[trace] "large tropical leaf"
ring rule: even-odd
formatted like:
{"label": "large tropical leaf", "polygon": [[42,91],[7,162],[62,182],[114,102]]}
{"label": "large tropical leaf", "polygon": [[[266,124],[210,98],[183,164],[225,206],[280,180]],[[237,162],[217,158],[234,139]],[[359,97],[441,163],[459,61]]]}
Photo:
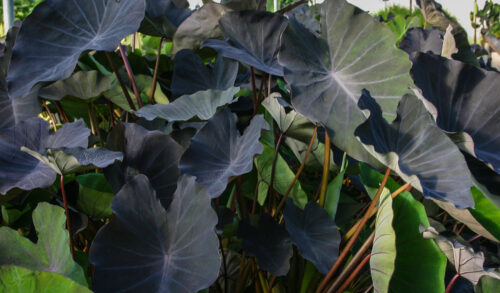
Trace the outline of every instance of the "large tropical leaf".
{"label": "large tropical leaf", "polygon": [[442,31],[433,28],[429,29],[415,28],[411,28],[406,34],[399,44],[399,48],[405,51],[412,57],[416,52],[431,53],[438,55],[440,55],[442,51],[443,41],[444,35]]}
{"label": "large tropical leaf", "polygon": [[43,98],[50,100],[61,100],[63,97],[68,96],[74,97],[85,100],[97,97],[102,93],[110,89],[115,79],[113,76],[105,76],[101,74],[96,70],[92,71],[79,71],[67,79],[58,81],[40,90],[39,95]]}
{"label": "large tropical leaf", "polygon": [[186,0],[145,0],[146,4],[146,14],[140,26],[140,32],[150,35],[168,38],[172,38],[177,28],[186,18],[190,16],[192,12],[186,8],[190,5]]}
{"label": "large tropical leaf", "polygon": [[182,22],[173,36],[173,44],[172,55],[183,49],[195,49],[201,45],[205,40],[222,38],[223,34],[219,27],[219,19],[230,9],[223,5],[215,3],[208,2]]}
{"label": "large tropical leaf", "polygon": [[409,76],[410,62],[407,55],[395,47],[395,37],[386,27],[344,0],[330,0],[323,4],[322,22],[325,39],[316,36],[295,20],[291,18],[289,27],[284,33],[282,39],[282,47],[278,57],[280,62],[285,68],[285,78],[291,89],[292,103],[296,111],[313,121],[321,122],[327,129],[334,144],[355,159],[369,161],[370,157],[353,135],[355,128],[368,117],[356,106],[363,89],[367,89],[380,104],[385,118],[391,121],[395,118],[397,105],[402,95],[408,92],[408,87],[412,82]]}
{"label": "large tropical leaf", "polygon": [[286,228],[289,233],[291,238],[294,243],[298,247],[302,257],[312,262],[321,273],[326,274],[329,270],[337,258],[338,254],[341,237],[339,232],[333,220],[325,209],[321,208],[316,202],[309,202],[303,210],[296,206],[289,197],[286,204],[283,215],[285,220]]}
{"label": "large tropical leaf", "polygon": [[110,134],[108,138],[108,147],[113,150],[123,152],[124,156],[123,161],[115,164],[105,169],[104,173],[110,184],[116,194],[129,179],[138,174],[143,174],[147,176],[151,184],[155,190],[164,207],[168,207],[172,199],[173,194],[176,188],[179,173],[178,164],[184,149],[169,136],[159,131],[150,131],[136,124],[130,123],[125,123],[115,127]]}
{"label": "large tropical leaf", "polygon": [[244,221],[240,222],[238,230],[238,237],[243,240],[242,246],[247,255],[256,257],[258,263],[260,267],[275,276],[283,276],[287,274],[290,268],[290,259],[293,255],[292,242],[289,235],[285,229],[281,226],[268,214],[261,214],[259,221],[258,227],[256,228]]}
{"label": "large tropical leaf", "polygon": [[29,270],[51,272],[65,276],[73,280],[82,285],[86,285],[86,282],[83,269],[72,259],[68,244],[68,232],[65,230],[66,220],[63,208],[45,203],[40,203],[33,212],[33,223],[37,232],[38,240],[36,244],[27,238],[20,235],[17,231],[7,227],[0,227],[0,234],[0,265],[11,265],[20,266]]}
{"label": "large tropical leaf", "polygon": [[68,278],[53,272],[39,271],[31,270],[18,266],[7,265],[0,267],[0,291],[5,292],[56,292],[79,293],[91,293],[92,291]]}
{"label": "large tropical leaf", "polygon": [[269,126],[262,115],[258,115],[253,118],[250,124],[241,136],[237,128],[237,117],[228,108],[224,108],[212,117],[208,122],[191,140],[190,146],[183,155],[180,162],[179,167],[182,173],[186,173],[196,177],[197,182],[204,186],[208,191],[212,198],[218,197],[225,189],[227,185],[228,179],[232,176],[242,175],[251,171],[253,166],[253,159],[254,155],[262,153],[263,148],[259,141],[263,129],[268,130]]}
{"label": "large tropical leaf", "polygon": [[239,90],[239,88],[233,87],[226,90],[211,90],[199,91],[193,94],[182,96],[168,104],[163,104],[147,105],[134,113],[139,116],[151,121],[157,118],[165,119],[172,122],[175,121],[186,121],[196,116],[197,117],[202,120],[208,120],[217,112],[218,107],[235,102],[234,96]]}
{"label": "large tropical leaf", "polygon": [[392,198],[388,189],[384,188],[379,200],[379,208],[377,212],[375,228],[375,236],[371,253],[370,262],[370,268],[374,291],[378,293],[388,292],[391,279],[395,270],[396,250],[396,235],[392,225],[393,219]]}
{"label": "large tropical leaf", "polygon": [[31,118],[16,125],[10,128],[0,130],[0,194],[5,194],[11,189],[16,187],[25,190],[47,187],[51,185],[56,177],[56,173],[48,166],[32,156],[26,153],[21,151],[21,147],[26,147],[33,150],[41,152],[49,148],[55,149],[65,147],[69,148],[82,147],[86,148],[88,145],[88,138],[90,131],[85,125],[82,119],[73,123],[66,124],[55,133],[49,135],[49,123],[39,118]]}
{"label": "large tropical leaf", "polygon": [[464,157],[454,143],[439,129],[421,101],[413,95],[405,95],[399,105],[397,119],[390,125],[382,116],[382,111],[373,98],[365,92],[359,102],[360,109],[369,110],[370,118],[356,130],[356,134],[363,143],[373,148],[378,159],[401,174],[414,175],[419,179],[408,178],[407,182],[412,182],[413,186],[421,190],[426,197],[448,201],[460,208],[470,207],[474,205],[470,189],[473,185],[470,172],[467,167]]}
{"label": "large tropical leaf", "polygon": [[36,6],[32,13],[24,21],[14,46],[8,78],[10,96],[14,99],[23,97],[39,81],[53,81],[69,77],[74,69],[80,54],[87,50],[94,50],[113,51],[122,39],[126,36],[137,31],[140,23],[144,17],[145,5],[145,0],[90,0],[84,1],[46,0]]}
{"label": "large tropical leaf", "polygon": [[238,62],[219,56],[216,60],[214,64],[207,67],[199,56],[193,51],[187,49],[179,51],[175,56],[174,61],[174,70],[172,80],[171,90],[174,96],[189,95],[201,91],[210,89],[219,90],[225,90],[234,86],[238,70]]}
{"label": "large tropical leaf", "polygon": [[236,11],[226,13],[219,21],[221,29],[229,41],[215,40],[208,40],[204,42],[203,46],[207,46],[215,49],[222,56],[240,61],[272,75],[279,76],[283,76],[283,67],[278,63],[277,56],[280,46],[280,38],[287,25],[287,19],[280,15],[262,11]]}
{"label": "large tropical leaf", "polygon": [[446,132],[466,132],[472,139],[461,143],[461,147],[481,160],[490,164],[496,172],[500,174],[500,133],[498,129],[500,125],[500,116],[497,112],[500,108],[500,100],[498,96],[500,89],[500,73],[488,71],[457,61],[430,54],[417,54],[411,73],[416,84],[422,91],[424,97],[437,108],[437,125]]}
{"label": "large tropical leaf", "polygon": [[147,292],[196,292],[209,286],[216,280],[221,263],[219,252],[219,243],[214,229],[217,222],[217,217],[210,204],[210,198],[206,190],[196,183],[194,178],[186,175],[179,179],[172,203],[167,210],[162,206],[146,176],[138,175],[129,181],[113,199],[112,207],[115,217],[99,231],[91,247],[90,260],[95,268],[93,288],[98,292],[134,291]]}
{"label": "large tropical leaf", "polygon": [[411,194],[407,192],[403,192],[393,199],[393,207],[394,215],[392,225],[396,234],[396,254],[395,269],[390,282],[389,292],[396,292],[418,293],[422,292],[435,293],[444,292],[444,280],[447,261],[445,256],[433,241],[423,238],[419,230],[420,224],[428,228],[429,222],[424,207],[421,203],[415,200]]}

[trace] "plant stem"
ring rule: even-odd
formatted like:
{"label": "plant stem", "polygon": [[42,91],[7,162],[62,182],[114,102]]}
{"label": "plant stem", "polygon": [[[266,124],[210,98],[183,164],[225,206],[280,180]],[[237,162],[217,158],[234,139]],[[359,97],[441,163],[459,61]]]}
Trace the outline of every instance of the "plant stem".
{"label": "plant stem", "polygon": [[314,129],[314,131],[303,159],[301,164],[295,176],[287,190],[284,195],[280,203],[276,209],[276,214],[281,210],[285,203],[287,198],[289,195],[295,184],[302,172],[305,167],[306,162],[311,151],[317,134],[317,130],[318,128],[317,125]]}
{"label": "plant stem", "polygon": [[69,235],[69,239],[70,251],[73,258],[74,260],[74,249],[73,244],[72,231],[70,222],[68,206],[66,194],[64,186],[64,176],[60,174],[60,179],[61,191],[64,207],[66,218],[66,224]]}
{"label": "plant stem", "polygon": [[344,248],[336,261],[332,267],[319,286],[316,292],[322,292],[327,284],[329,280],[336,272],[341,265],[343,261],[347,256],[350,250],[354,244],[362,230],[366,224],[370,216],[371,212],[375,206],[378,201],[381,194],[386,184],[390,174],[391,170],[392,169],[388,168],[385,174],[381,184],[367,211],[363,217],[358,228],[352,237],[349,241]]}
{"label": "plant stem", "polygon": [[284,133],[285,132],[280,132],[280,133],[276,146],[272,163],[269,186],[268,192],[268,196],[274,189],[274,181],[276,165],[279,152],[279,149],[283,141]]}
{"label": "plant stem", "polygon": [[94,105],[93,102],[88,103],[89,120],[90,118],[91,127],[93,134],[98,136],[99,138],[101,147],[104,147],[104,142],[99,128],[99,124],[98,124],[94,109]]}
{"label": "plant stem", "polygon": [[328,184],[329,171],[330,161],[330,151],[331,147],[330,138],[328,134],[326,128],[325,131],[325,140],[324,161],[321,188],[319,200],[319,205],[323,208],[325,203],[326,197],[326,192]]}
{"label": "plant stem", "polygon": [[163,45],[164,38],[161,38],[157,53],[157,56],[154,70],[153,79],[149,96],[149,104],[152,104],[153,97],[155,93],[156,89],[157,79],[159,67],[160,59],[161,55],[162,43]]}
{"label": "plant stem", "polygon": [[105,54],[114,72],[121,87],[125,97],[131,109],[135,111],[137,110],[131,98],[126,86],[124,82],[119,74],[118,70],[113,62],[110,54],[108,53],[110,52],[105,52]]}
{"label": "plant stem", "polygon": [[69,120],[61,105],[59,101],[55,101],[54,103],[58,111],[60,116],[61,116],[61,119],[65,122],[63,123],[68,123],[69,121]]}
{"label": "plant stem", "polygon": [[455,283],[460,276],[458,273],[456,273],[449,283],[447,287],[446,288],[445,293],[451,293],[452,288]]}
{"label": "plant stem", "polygon": [[[393,199],[398,195],[406,190],[410,185],[407,183],[399,188],[391,194],[391,196]],[[360,223],[361,222],[358,222],[346,233],[345,238],[346,240],[350,238],[355,232],[357,229]],[[375,215],[378,210],[378,207],[375,207],[372,211],[370,217],[370,218]]]}
{"label": "plant stem", "polygon": [[270,96],[271,92],[271,86],[272,74],[268,74],[267,92],[267,96]]}
{"label": "plant stem", "polygon": [[337,288],[340,283],[352,270],[356,265],[362,258],[367,249],[372,245],[374,238],[375,234],[375,230],[371,234],[351,260],[341,273],[335,280],[328,290],[328,292],[332,292]]}
{"label": "plant stem", "polygon": [[256,90],[255,77],[254,70],[252,66],[250,66],[251,79],[252,91],[253,106],[254,106],[253,116],[255,116],[256,115],[258,106],[257,105],[257,95]]}
{"label": "plant stem", "polygon": [[136,97],[136,98],[139,108],[142,108],[142,102],[141,97],[138,91],[136,82],[134,76],[133,72],[128,59],[123,45],[119,43],[119,50],[126,70],[130,81],[132,86],[133,91]]}
{"label": "plant stem", "polygon": [[356,268],[346,281],[343,284],[339,290],[337,290],[337,293],[342,293],[347,287],[355,278],[368,261],[370,260],[371,254],[368,254],[361,262]]}
{"label": "plant stem", "polygon": [[52,113],[48,107],[45,100],[44,99],[42,103],[43,105],[43,106],[47,112],[48,114],[55,132],[57,131],[57,127],[55,121],[55,119]]}
{"label": "plant stem", "polygon": [[217,235],[219,240],[221,252],[223,264],[224,274],[223,273],[224,283],[224,292],[229,292],[228,289],[228,284],[227,273],[228,275],[227,268],[227,264],[226,257],[224,252],[224,248],[222,243],[222,239],[221,236]]}

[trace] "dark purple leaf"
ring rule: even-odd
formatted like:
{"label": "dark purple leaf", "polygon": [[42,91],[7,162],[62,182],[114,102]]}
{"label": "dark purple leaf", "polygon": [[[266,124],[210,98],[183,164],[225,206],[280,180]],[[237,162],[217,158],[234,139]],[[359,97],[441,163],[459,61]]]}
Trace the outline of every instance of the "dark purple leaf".
{"label": "dark purple leaf", "polygon": [[444,34],[442,31],[433,28],[429,29],[415,28],[410,28],[406,34],[399,44],[399,48],[405,51],[411,56],[416,52],[431,53],[438,55],[441,55],[443,43]]}

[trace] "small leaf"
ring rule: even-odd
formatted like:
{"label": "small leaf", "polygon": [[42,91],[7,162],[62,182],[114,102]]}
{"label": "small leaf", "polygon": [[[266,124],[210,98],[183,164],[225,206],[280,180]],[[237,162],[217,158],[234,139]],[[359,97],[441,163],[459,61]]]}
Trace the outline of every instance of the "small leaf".
{"label": "small leaf", "polygon": [[242,246],[247,255],[256,257],[259,265],[262,269],[267,271],[274,276],[283,276],[287,274],[290,268],[290,259],[293,255],[292,242],[286,230],[277,223],[274,220],[269,214],[260,214],[258,229],[244,221],[240,222],[238,230],[238,236],[243,242]]}
{"label": "small leaf", "polygon": [[216,281],[221,264],[221,258],[219,254],[219,242],[214,230],[217,223],[217,217],[210,205],[210,198],[206,190],[196,183],[193,177],[184,175],[179,180],[172,202],[167,210],[162,206],[146,176],[138,175],[125,184],[112,201],[112,207],[115,217],[98,232],[90,250],[90,262],[95,266],[94,281],[94,289],[98,292],[137,291],[144,292],[195,292],[208,287]]}
{"label": "small leaf", "polygon": [[86,285],[84,273],[81,267],[73,261],[68,244],[68,233],[65,228],[66,220],[64,213],[64,209],[47,203],[39,203],[33,212],[33,223],[37,232],[38,238],[38,242],[35,244],[28,239],[20,235],[18,232],[7,227],[0,227],[0,251],[9,252],[0,254],[0,265],[10,265],[21,266],[26,269],[37,271],[41,271],[57,273],[73,280],[82,285]]}
{"label": "small leaf", "polygon": [[294,204],[292,200],[288,198],[283,214],[285,220],[286,228],[289,233],[294,244],[298,247],[302,257],[312,262],[321,274],[326,274],[334,263],[338,256],[339,248],[341,237],[339,232],[333,220],[326,211],[314,202],[308,202],[303,211]]}

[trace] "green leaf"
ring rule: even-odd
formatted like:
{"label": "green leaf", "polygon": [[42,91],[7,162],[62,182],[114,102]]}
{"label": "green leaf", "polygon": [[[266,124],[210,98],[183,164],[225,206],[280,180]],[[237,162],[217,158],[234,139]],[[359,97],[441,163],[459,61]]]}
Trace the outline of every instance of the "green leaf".
{"label": "green leaf", "polygon": [[[360,179],[362,184],[366,187],[378,189],[379,186],[383,179],[384,175],[370,167],[370,166],[364,163],[360,162],[359,164],[360,172]],[[390,177],[389,176],[386,186],[392,193],[400,187],[400,186],[395,180]]]}
{"label": "green leaf", "polygon": [[325,203],[324,207],[331,217],[335,220],[338,205],[340,197],[340,193],[348,163],[348,161],[346,158],[346,153],[344,153],[341,167],[340,171],[333,180],[329,183],[327,187]]}
{"label": "green leaf", "polygon": [[86,293],[92,291],[70,279],[56,273],[39,271],[33,271],[22,267],[9,265],[0,267],[0,292],[22,292],[26,293],[47,292]]}
{"label": "green leaf", "polygon": [[476,220],[497,239],[500,239],[500,208],[493,203],[479,191],[476,187],[472,187],[472,193],[475,204],[475,209],[469,208],[469,211]]}
{"label": "green leaf", "polygon": [[447,263],[446,258],[434,242],[423,238],[419,230],[419,225],[429,226],[428,219],[423,205],[419,202],[415,200],[411,194],[407,192],[403,192],[396,197],[393,201],[394,218],[392,225],[396,234],[396,253],[395,270],[391,280],[389,288],[391,292],[421,293],[419,292],[434,293],[444,292],[444,277]]}
{"label": "green leaf", "polygon": [[500,280],[485,276],[481,278],[478,284],[475,288],[475,292],[478,293],[495,293],[499,292],[500,284]]}
{"label": "green leaf", "polygon": [[[258,201],[260,205],[263,205],[266,199],[272,168],[272,163],[274,155],[274,149],[264,144],[264,152],[255,158],[255,163],[258,173],[258,177],[261,181],[258,188],[259,191],[258,196]],[[278,153],[276,164],[276,168],[274,182],[274,188],[279,194],[284,195],[288,188],[291,184],[295,176],[294,172],[290,168],[284,159]],[[294,201],[296,205],[303,209],[308,201],[307,196],[301,186],[299,181],[297,180],[292,189],[289,195]]]}
{"label": "green leaf", "polygon": [[380,197],[379,203],[379,207],[376,218],[375,231],[375,236],[371,253],[370,263],[370,267],[374,290],[376,292],[388,292],[390,281],[395,269],[396,251],[396,236],[392,224],[393,219],[392,198],[390,192],[387,188],[384,188]]}
{"label": "green leaf", "polygon": [[8,253],[0,253],[0,265],[18,265],[31,270],[51,272],[58,273],[71,279],[82,285],[86,285],[84,273],[81,267],[73,261],[69,248],[68,233],[64,228],[66,219],[62,208],[46,203],[40,203],[33,212],[33,223],[37,232],[38,238],[38,242],[35,244],[28,239],[22,236],[15,230],[5,227],[0,227],[0,251],[8,251]]}
{"label": "green leaf", "polygon": [[79,194],[77,204],[78,209],[85,213],[87,215],[94,218],[101,218],[101,219],[110,217],[112,213],[111,206],[111,202],[113,198],[113,195],[111,187],[107,181],[103,174],[97,173],[88,174],[77,176],[76,180],[79,184]]}

